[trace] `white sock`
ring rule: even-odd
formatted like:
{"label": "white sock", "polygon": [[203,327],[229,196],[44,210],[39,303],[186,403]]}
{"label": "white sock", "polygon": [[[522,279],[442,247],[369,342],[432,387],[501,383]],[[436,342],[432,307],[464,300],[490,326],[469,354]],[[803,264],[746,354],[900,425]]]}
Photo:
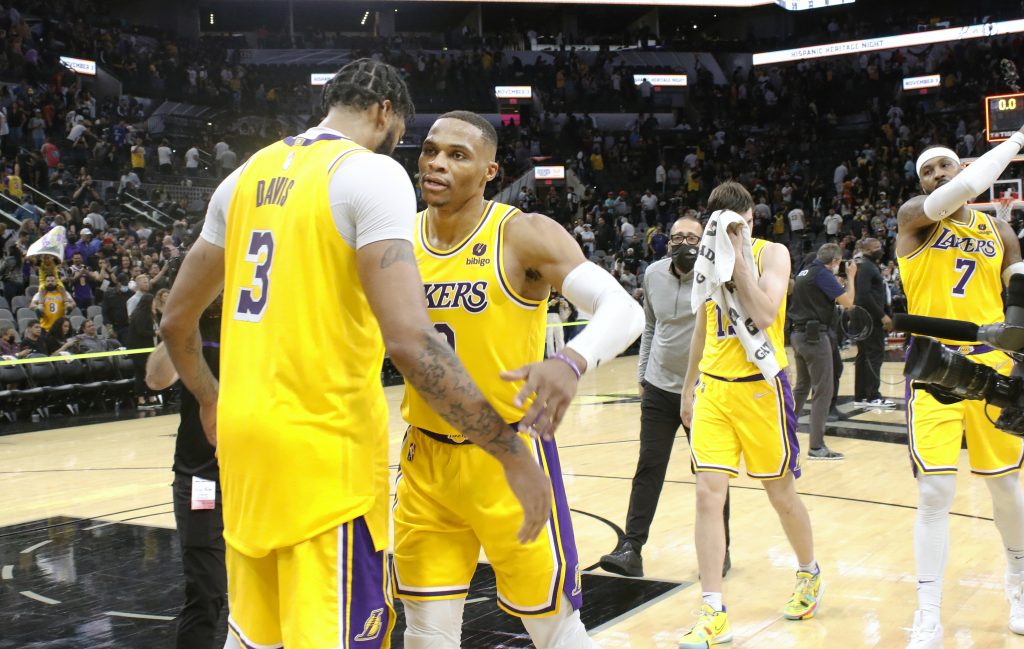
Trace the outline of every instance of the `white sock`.
{"label": "white sock", "polygon": [[940,619],[943,575],[948,556],[948,516],[955,492],[956,475],[920,475],[918,479],[919,499],[914,531],[914,544],[918,583],[918,608],[922,613],[922,620],[927,627],[940,624]]}
{"label": "white sock", "polygon": [[810,562],[811,563],[805,564],[799,564],[799,571],[809,573],[813,575],[817,575],[820,571],[820,569],[815,559]]}
{"label": "white sock", "polygon": [[702,596],[704,603],[719,612],[724,610],[723,597],[722,592],[703,592]]}

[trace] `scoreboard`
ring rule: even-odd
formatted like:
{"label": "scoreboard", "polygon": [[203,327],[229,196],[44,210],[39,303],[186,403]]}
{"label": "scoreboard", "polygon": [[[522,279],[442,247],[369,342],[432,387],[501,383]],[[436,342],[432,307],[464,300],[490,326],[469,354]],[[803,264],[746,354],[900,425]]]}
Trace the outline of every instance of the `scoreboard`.
{"label": "scoreboard", "polygon": [[991,142],[1002,141],[1007,139],[1024,125],[1024,93],[989,96],[985,98],[985,109],[987,140]]}

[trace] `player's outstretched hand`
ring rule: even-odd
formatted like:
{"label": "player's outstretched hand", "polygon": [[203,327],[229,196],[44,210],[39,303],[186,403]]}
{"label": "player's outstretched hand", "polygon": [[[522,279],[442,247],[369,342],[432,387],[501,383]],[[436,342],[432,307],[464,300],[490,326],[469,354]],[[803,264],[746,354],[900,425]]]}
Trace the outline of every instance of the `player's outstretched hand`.
{"label": "player's outstretched hand", "polygon": [[518,537],[520,543],[525,544],[535,540],[548,521],[551,514],[551,486],[549,478],[534,459],[531,453],[523,452],[508,457],[502,462],[507,482],[523,508],[524,518]]}
{"label": "player's outstretched hand", "polygon": [[501,379],[508,381],[526,381],[516,396],[514,402],[517,407],[523,407],[532,395],[534,400],[519,424],[519,431],[539,436],[545,440],[551,440],[576,392],[578,380],[572,368],[562,360],[549,359],[542,362],[530,364],[514,370],[500,373]]}

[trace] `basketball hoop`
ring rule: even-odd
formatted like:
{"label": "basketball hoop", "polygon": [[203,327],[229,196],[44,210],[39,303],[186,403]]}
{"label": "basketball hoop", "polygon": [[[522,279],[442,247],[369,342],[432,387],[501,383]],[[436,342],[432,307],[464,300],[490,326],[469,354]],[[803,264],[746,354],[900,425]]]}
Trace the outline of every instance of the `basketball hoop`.
{"label": "basketball hoop", "polygon": [[1006,194],[999,197],[996,202],[996,216],[997,218],[1009,223],[1011,220],[1011,216],[1014,203],[1017,201],[1018,197],[1016,193],[1010,192],[1006,192]]}

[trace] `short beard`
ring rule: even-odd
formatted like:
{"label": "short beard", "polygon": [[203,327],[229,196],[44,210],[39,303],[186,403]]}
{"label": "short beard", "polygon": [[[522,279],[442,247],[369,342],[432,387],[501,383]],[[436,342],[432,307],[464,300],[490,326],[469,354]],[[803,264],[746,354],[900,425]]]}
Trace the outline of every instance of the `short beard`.
{"label": "short beard", "polygon": [[383,139],[374,149],[374,153],[391,156],[397,146],[398,140],[397,128],[390,128]]}

